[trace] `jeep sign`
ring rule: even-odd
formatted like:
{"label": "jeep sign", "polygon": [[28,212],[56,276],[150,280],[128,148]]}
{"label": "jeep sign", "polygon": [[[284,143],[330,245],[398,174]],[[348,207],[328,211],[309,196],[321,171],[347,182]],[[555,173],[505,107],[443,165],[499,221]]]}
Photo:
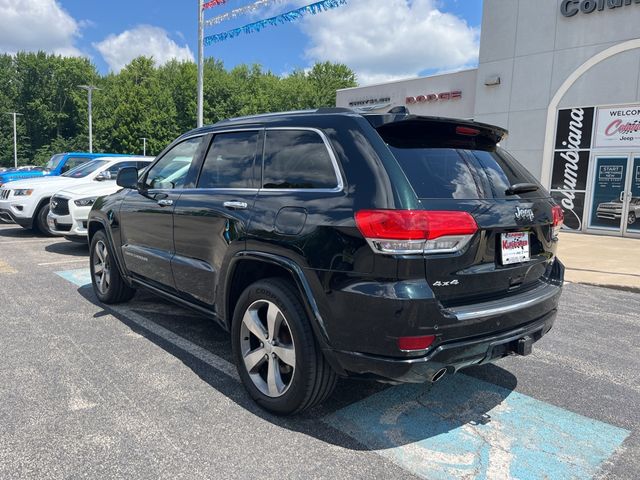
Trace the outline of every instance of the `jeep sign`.
{"label": "jeep sign", "polygon": [[640,0],[562,0],[560,7],[561,14],[565,17],[572,17],[576,15],[580,12],[587,14],[593,13],[595,11],[602,11],[606,9],[613,9],[634,4],[640,5]]}

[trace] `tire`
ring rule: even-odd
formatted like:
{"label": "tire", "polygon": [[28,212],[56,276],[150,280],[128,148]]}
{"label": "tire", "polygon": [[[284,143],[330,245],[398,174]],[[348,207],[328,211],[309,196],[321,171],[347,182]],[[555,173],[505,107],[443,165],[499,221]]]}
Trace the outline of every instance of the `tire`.
{"label": "tire", "polygon": [[[241,379],[250,396],[263,408],[278,415],[289,415],[301,412],[323,402],[333,391],[337,381],[337,376],[324,357],[316,341],[308,318],[295,287],[288,281],[276,277],[255,282],[244,291],[237,302],[232,324],[232,342],[234,359]],[[274,319],[271,323],[267,319],[267,314]]]}
{"label": "tire", "polygon": [[628,225],[631,225],[635,223],[637,219],[636,214],[635,212],[629,212],[628,217]]}
{"label": "tire", "polygon": [[107,304],[113,304],[122,303],[130,300],[135,294],[135,289],[127,285],[120,273],[114,260],[114,256],[106,235],[103,230],[99,230],[92,238],[90,249],[90,268],[93,290],[100,301]]}
{"label": "tire", "polygon": [[36,214],[34,221],[35,230],[46,236],[55,236],[50,230],[48,225],[47,218],[50,208],[48,203],[44,203],[39,209]]}

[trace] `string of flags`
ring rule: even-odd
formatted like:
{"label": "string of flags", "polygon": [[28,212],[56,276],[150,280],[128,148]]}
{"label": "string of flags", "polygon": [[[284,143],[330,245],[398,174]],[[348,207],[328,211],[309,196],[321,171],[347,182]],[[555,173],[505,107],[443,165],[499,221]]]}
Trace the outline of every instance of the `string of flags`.
{"label": "string of flags", "polygon": [[[315,15],[329,10],[334,9],[346,4],[348,0],[321,0],[306,6],[292,10],[270,18],[265,19],[223,32],[208,36],[204,38],[204,45],[208,46],[232,39],[244,34],[257,33],[268,27],[281,25],[287,23],[291,23],[309,15]],[[252,12],[271,4],[283,2],[287,0],[257,0],[253,3],[239,8],[213,18],[205,22],[205,26],[212,26],[250,12]],[[227,0],[213,0],[204,4],[203,8],[211,8],[220,5],[225,4]]]}

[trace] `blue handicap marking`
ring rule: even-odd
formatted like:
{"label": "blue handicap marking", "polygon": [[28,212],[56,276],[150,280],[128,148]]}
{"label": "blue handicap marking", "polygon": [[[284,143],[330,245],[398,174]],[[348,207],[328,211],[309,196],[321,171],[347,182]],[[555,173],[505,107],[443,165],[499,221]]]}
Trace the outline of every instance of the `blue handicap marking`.
{"label": "blue handicap marking", "polygon": [[324,418],[326,423],[344,432],[415,475],[432,480],[458,478],[481,479],[591,479],[598,469],[620,446],[630,433],[626,430],[570,412],[516,392],[464,375],[455,375],[433,385],[403,385],[390,388],[344,408]]}
{"label": "blue handicap marking", "polygon": [[80,287],[91,284],[91,276],[89,268],[85,268],[81,269],[71,270],[66,271],[54,272],[58,275],[64,279]]}

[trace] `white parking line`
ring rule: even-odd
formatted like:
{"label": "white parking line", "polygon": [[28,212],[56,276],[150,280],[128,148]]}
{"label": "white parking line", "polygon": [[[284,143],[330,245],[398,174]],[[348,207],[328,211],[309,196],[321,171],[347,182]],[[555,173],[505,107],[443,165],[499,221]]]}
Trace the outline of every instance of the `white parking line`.
{"label": "white parking line", "polygon": [[[0,245],[12,244],[25,243],[52,243],[51,239],[20,239],[22,240],[1,241],[0,240]],[[59,242],[52,242],[55,243],[61,243]]]}
{"label": "white parking line", "polygon": [[108,308],[125,317],[145,329],[157,335],[214,368],[235,380],[240,381],[236,368],[233,364],[184,338],[134,312],[127,308],[119,306],[109,306]]}
{"label": "white parking line", "polygon": [[84,259],[66,260],[53,262],[39,263],[36,265],[41,266],[58,265],[63,264],[74,263],[78,263],[83,262],[88,263],[88,259],[86,258],[82,258]]}

